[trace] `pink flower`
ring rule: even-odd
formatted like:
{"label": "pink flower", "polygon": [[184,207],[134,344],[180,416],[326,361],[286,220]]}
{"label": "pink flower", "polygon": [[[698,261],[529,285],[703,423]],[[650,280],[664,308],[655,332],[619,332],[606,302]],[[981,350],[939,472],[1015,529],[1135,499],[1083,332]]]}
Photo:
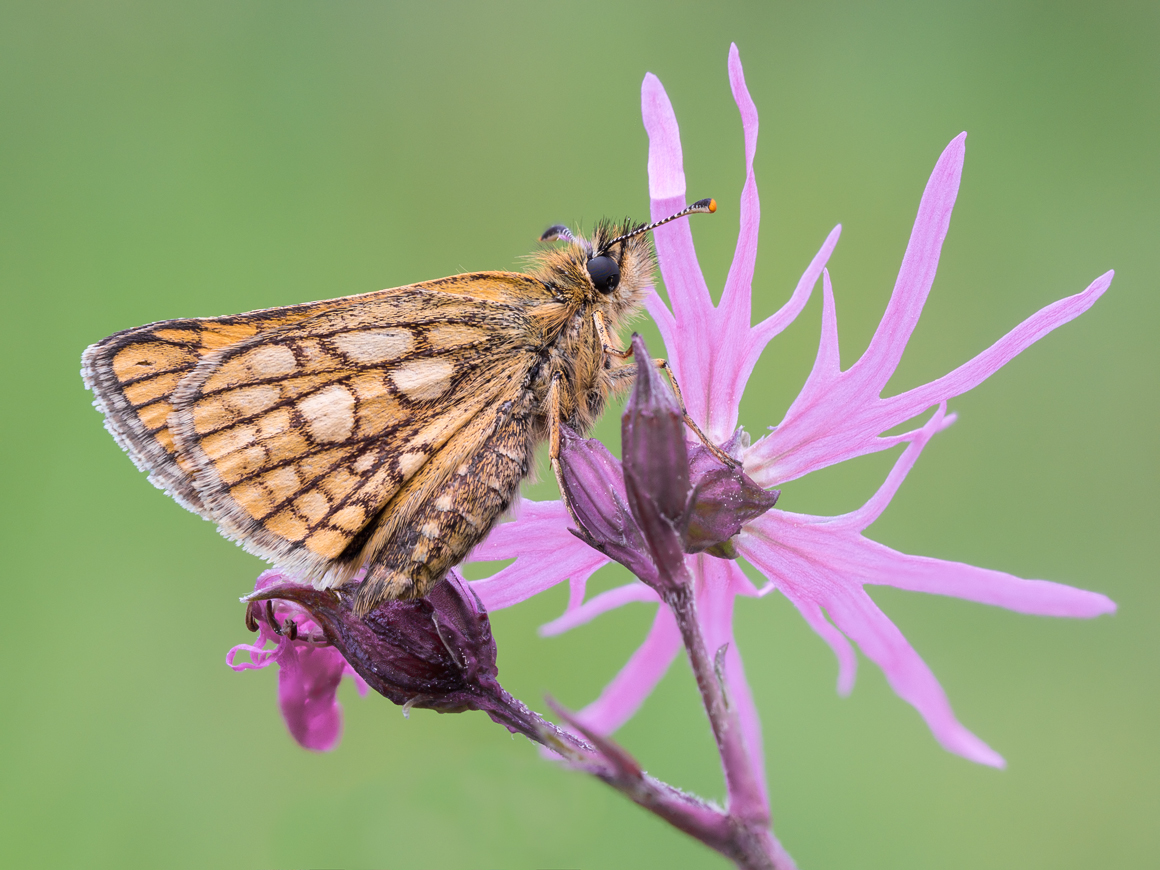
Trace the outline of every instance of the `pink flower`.
{"label": "pink flower", "polygon": [[[269,602],[269,610],[262,612],[261,618],[250,619],[249,623],[259,636],[256,644],[240,644],[233,647],[226,656],[226,664],[236,671],[265,668],[272,664],[279,665],[278,690],[279,706],[288,729],[296,741],[305,748],[317,751],[329,751],[337,745],[342,732],[342,709],[336,697],[338,687],[344,675],[353,678],[361,696],[367,693],[367,684],[351,667],[335,647],[319,643],[318,628],[305,609],[289,601]],[[256,580],[255,592],[274,586],[289,580],[276,570],[262,572]],[[279,634],[271,624],[271,619],[279,628],[293,621],[293,633]],[[236,657],[243,652],[250,654],[250,662],[237,662]],[[264,649],[271,640],[277,645],[271,650]]]}
{"label": "pink flower", "polygon": [[[966,134],[953,140],[940,157],[924,192],[891,300],[867,352],[844,372],[840,367],[834,299],[826,264],[838,240],[840,226],[830,233],[783,308],[766,320],[751,326],[751,288],[758,236],[759,202],[753,167],[759,118],[745,85],[737,48],[732,46],[727,67],[743,125],[747,174],[741,197],[739,239],[719,305],[714,306],[700,270],[686,220],[673,222],[654,232],[659,260],[672,309],[654,294],[647,304],[661,331],[690,413],[717,444],[726,444],[736,433],[740,395],[761,351],[801,312],[820,277],[824,295],[821,341],[813,370],[780,424],[750,446],[741,438],[733,449],[748,476],[768,488],[853,457],[908,444],[879,491],[862,507],[837,517],[812,516],[775,508],[745,523],[733,544],[768,580],[757,589],[734,562],[701,553],[684,557],[695,582],[698,613],[709,650],[728,644],[725,671],[730,699],[739,710],[747,745],[757,767],[763,770],[760,725],[732,634],[732,613],[735,596],[763,596],[776,589],[788,598],[839,658],[838,691],[844,695],[853,688],[856,659],[851,641],[882,669],[895,691],[917,709],[943,747],[980,763],[1003,766],[1001,757],[958,722],[939,683],[917,653],[863,589],[867,583],[948,595],[1040,615],[1086,617],[1112,612],[1116,606],[1106,596],[1042,580],[1026,580],[995,570],[900,553],[866,538],[862,532],[881,514],[931,438],[954,420],[945,403],[977,385],[1042,336],[1086,311],[1110,285],[1112,272],[1099,277],[1085,291],[1045,307],[973,359],[938,380],[885,399],[880,394],[896,368],[931,287],[959,185]],[[472,556],[475,560],[516,559],[510,567],[472,584],[489,610],[510,606],[567,579],[571,592],[566,612],[541,630],[549,635],[565,631],[629,602],[660,602],[654,590],[638,581],[584,600],[586,580],[609,559],[571,535],[566,511],[560,502],[524,502],[518,519],[496,529]],[[594,732],[611,733],[633,715],[678,654],[682,641],[669,609],[659,606],[648,637],[603,692],[578,718]],[[643,120],[650,139],[648,167],[653,220],[675,213],[685,206],[685,182],[677,121],[660,81],[649,73],[642,86]],[[882,434],[932,409],[933,413],[921,427],[892,437]]]}

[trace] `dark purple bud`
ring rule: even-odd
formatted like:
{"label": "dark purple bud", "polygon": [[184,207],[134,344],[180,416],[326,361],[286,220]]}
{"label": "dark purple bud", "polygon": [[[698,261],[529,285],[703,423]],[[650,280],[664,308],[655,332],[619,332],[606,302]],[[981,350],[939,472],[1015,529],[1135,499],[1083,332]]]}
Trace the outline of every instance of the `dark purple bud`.
{"label": "dark purple bud", "polygon": [[737,554],[730,539],[739,533],[743,524],[763,514],[775,505],[780,491],[762,489],[739,468],[725,465],[704,446],[698,445],[690,451],[690,473],[694,491],[686,535],[686,549],[688,553],[705,552],[724,558],[736,558]]}
{"label": "dark purple bud", "polygon": [[597,440],[580,438],[569,426],[561,425],[561,466],[564,494],[580,529],[574,532],[591,546],[627,567],[637,576],[651,585],[656,580],[657,572],[643,535],[628,505],[621,463]]}
{"label": "dark purple bud", "polygon": [[670,387],[664,383],[641,336],[633,335],[632,345],[637,371],[634,387],[622,419],[622,442],[623,468],[627,501],[659,570],[661,586],[670,587],[685,583],[683,535],[690,494],[689,464],[683,415]]}
{"label": "dark purple bud", "polygon": [[265,600],[290,600],[306,610],[329,644],[335,647],[370,687],[396,704],[448,712],[482,710],[511,730],[537,738],[540,722],[519,702],[506,693],[497,681],[497,652],[486,610],[466,582],[453,573],[425,598],[384,602],[364,616],[355,614],[355,595],[348,590],[321,590],[295,583],[283,583],[260,590],[249,597],[248,621],[266,619]]}

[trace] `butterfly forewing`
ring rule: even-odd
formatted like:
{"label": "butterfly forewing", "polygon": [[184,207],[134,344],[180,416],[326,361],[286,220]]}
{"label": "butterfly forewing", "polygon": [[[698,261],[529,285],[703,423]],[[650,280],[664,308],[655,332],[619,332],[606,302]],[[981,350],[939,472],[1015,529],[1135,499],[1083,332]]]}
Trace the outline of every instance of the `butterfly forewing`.
{"label": "butterfly forewing", "polygon": [[[259,555],[317,580],[327,573],[343,581],[383,547],[408,513],[409,498],[437,489],[494,428],[492,409],[519,390],[532,360],[533,328],[523,314],[543,286],[515,273],[480,273],[353,297],[223,318],[169,321],[120,333],[86,350],[83,373],[114,436],[152,480],[188,507],[216,521],[224,533]],[[391,514],[394,523],[379,522],[383,509],[421,469],[426,469]]]}

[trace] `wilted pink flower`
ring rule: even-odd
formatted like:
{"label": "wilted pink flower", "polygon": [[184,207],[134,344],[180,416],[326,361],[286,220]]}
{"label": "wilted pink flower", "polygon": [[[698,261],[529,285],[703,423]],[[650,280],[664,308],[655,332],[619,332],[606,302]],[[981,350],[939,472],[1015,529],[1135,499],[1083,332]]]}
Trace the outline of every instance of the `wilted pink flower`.
{"label": "wilted pink flower", "polygon": [[[690,413],[716,444],[735,440],[741,392],[764,346],[800,313],[819,278],[823,279],[822,337],[813,370],[780,424],[749,447],[741,436],[730,444],[750,478],[768,488],[842,461],[904,443],[908,445],[877,493],[862,507],[838,517],[817,517],[774,508],[747,522],[732,543],[769,581],[757,589],[734,562],[701,553],[684,557],[696,587],[698,613],[709,650],[728,644],[725,673],[731,702],[738,708],[750,753],[762,769],[760,727],[732,632],[733,598],[781,591],[837,654],[839,693],[853,687],[856,661],[850,639],[883,670],[894,690],[917,709],[943,747],[980,763],[1002,766],[1002,758],[957,721],[937,680],[903,636],[863,590],[867,583],[949,595],[1040,615],[1090,617],[1116,609],[1106,596],[1046,581],[1022,579],[1003,572],[896,552],[861,534],[882,513],[931,437],[953,421],[945,402],[973,388],[1046,333],[1084,312],[1110,286],[1111,271],[1095,280],[1085,291],[1043,308],[982,353],[942,378],[887,399],[880,395],[898,363],[930,290],[957,193],[964,154],[965,133],[953,140],[940,157],[925,189],[891,300],[867,352],[845,372],[840,368],[833,292],[825,265],[837,242],[840,226],[830,233],[782,309],[755,326],[751,326],[751,288],[758,236],[759,204],[753,168],[758,122],[735,45],[729,52],[729,76],[744,130],[746,167],[735,256],[718,305],[714,306],[697,262],[687,221],[675,221],[654,232],[659,260],[672,310],[654,294],[647,306],[659,326]],[[516,559],[513,565],[473,585],[489,610],[510,606],[567,579],[572,590],[566,612],[542,630],[556,635],[628,602],[658,602],[657,593],[638,581],[584,600],[586,580],[609,559],[571,535],[566,510],[560,502],[524,502],[518,519],[496,529],[472,557],[477,560]],[[660,607],[645,641],[603,692],[579,717],[593,732],[610,733],[630,718],[663,675],[682,646],[670,610]],[[650,141],[648,168],[653,219],[677,212],[686,204],[679,128],[661,82],[649,73],[642,86],[642,110]],[[917,429],[892,437],[882,434],[933,408],[933,414]]]}
{"label": "wilted pink flower", "polygon": [[[248,611],[248,625],[259,633],[256,644],[238,644],[227,653],[226,662],[235,671],[265,668],[272,664],[279,665],[278,686],[279,706],[288,729],[296,741],[305,748],[317,751],[329,751],[337,745],[342,732],[342,708],[335,695],[343,676],[352,676],[361,695],[366,695],[367,685],[334,647],[319,642],[319,629],[305,609],[289,601],[278,600],[254,617],[254,610]],[[290,581],[275,569],[260,574],[255,584],[255,593]],[[248,652],[251,661],[237,661],[237,655]],[[282,632],[282,627],[293,623],[293,629]],[[276,644],[272,650],[264,648],[270,641]]]}

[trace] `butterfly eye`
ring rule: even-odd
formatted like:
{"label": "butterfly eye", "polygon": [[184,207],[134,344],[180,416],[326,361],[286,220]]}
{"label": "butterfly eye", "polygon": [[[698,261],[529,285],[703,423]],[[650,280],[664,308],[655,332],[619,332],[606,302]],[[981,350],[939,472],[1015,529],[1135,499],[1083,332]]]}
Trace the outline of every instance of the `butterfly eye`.
{"label": "butterfly eye", "polygon": [[619,284],[620,278],[620,270],[616,262],[608,256],[602,255],[588,259],[587,267],[590,277],[596,289],[603,294],[607,294],[613,292]]}

